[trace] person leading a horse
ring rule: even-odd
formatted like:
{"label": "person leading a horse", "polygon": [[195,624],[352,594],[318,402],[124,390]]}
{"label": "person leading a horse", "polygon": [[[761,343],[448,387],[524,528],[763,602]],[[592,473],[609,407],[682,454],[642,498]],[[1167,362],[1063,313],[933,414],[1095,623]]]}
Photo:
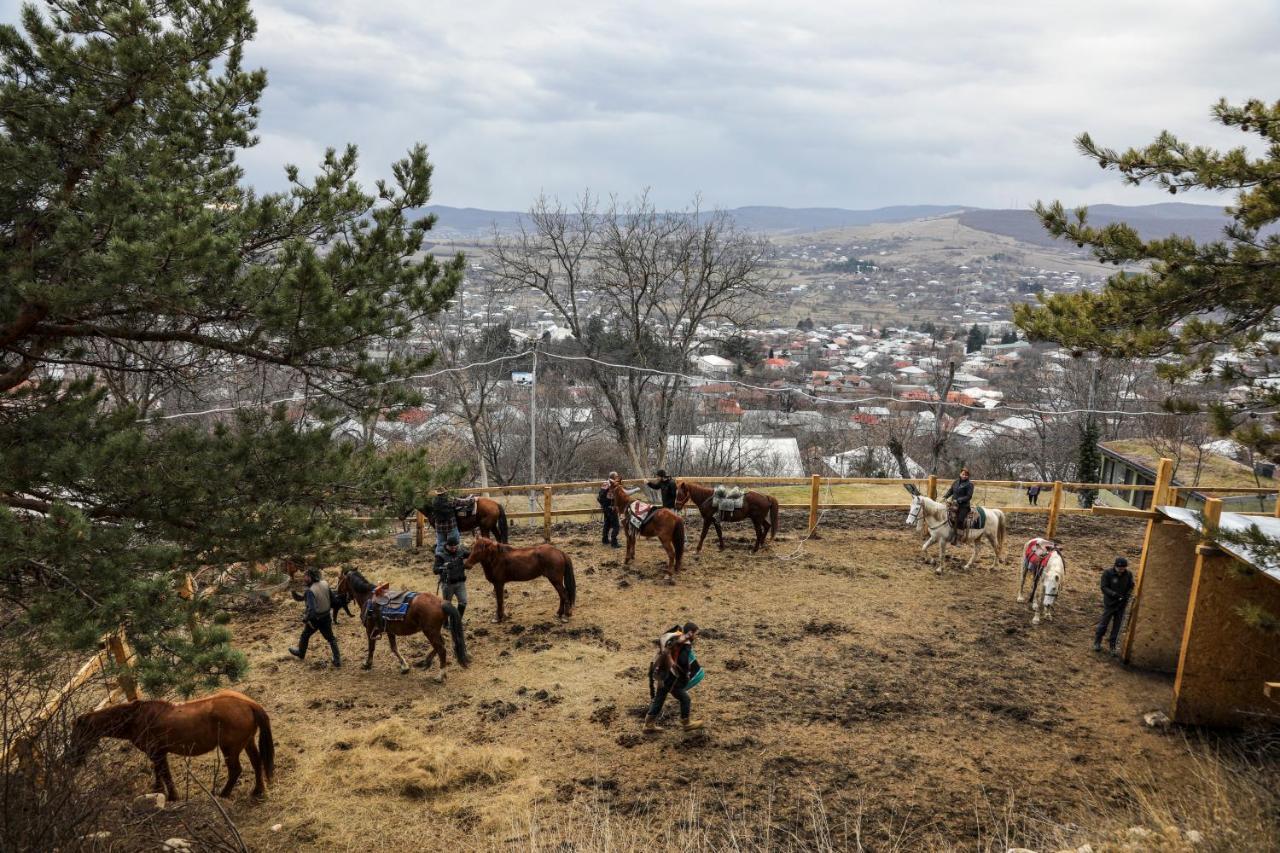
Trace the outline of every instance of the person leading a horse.
{"label": "person leading a horse", "polygon": [[651,677],[660,682],[645,718],[643,731],[647,734],[654,734],[660,731],[657,720],[668,695],[674,695],[680,706],[681,726],[686,731],[703,729],[703,722],[691,719],[691,700],[687,691],[701,681],[704,673],[696,659],[693,648],[699,629],[695,623],[689,622],[682,627],[677,624],[661,638],[657,655],[652,664]]}
{"label": "person leading a horse", "polygon": [[970,479],[970,471],[966,468],[962,468],[958,477],[943,496],[944,500],[949,498],[955,505],[955,519],[952,545],[963,540],[963,532],[967,526],[970,506],[974,491],[974,487]]}
{"label": "person leading a horse", "polygon": [[304,596],[293,593],[294,600],[305,600],[304,626],[298,646],[289,648],[289,653],[301,660],[305,658],[311,636],[318,631],[329,644],[332,654],[333,667],[337,668],[341,666],[341,658],[338,645],[332,630],[331,611],[332,594],[328,584],[323,580],[320,569],[313,567],[308,569],[306,575],[309,584]]}
{"label": "person leading a horse", "polygon": [[597,502],[601,509],[603,517],[602,545],[609,545],[614,548],[619,548],[618,537],[621,529],[619,517],[610,494],[610,488],[620,480],[620,475],[615,471],[611,471],[608,476],[608,480],[602,485],[597,495]]}
{"label": "person leading a horse", "polygon": [[456,542],[446,542],[444,554],[436,557],[433,571],[439,578],[439,593],[444,602],[451,603],[455,600],[460,619],[464,614],[467,606],[466,575],[465,561],[470,554],[469,549],[462,547]]}
{"label": "person leading a horse", "polygon": [[437,488],[434,493],[434,498],[431,506],[432,520],[436,533],[436,544],[434,553],[437,560],[442,559],[445,552],[445,545],[450,542],[457,544],[461,541],[457,523],[457,504],[444,488]]}
{"label": "person leading a horse", "polygon": [[667,509],[676,510],[676,502],[677,485],[674,479],[669,476],[665,470],[660,468],[656,473],[656,479],[645,483],[649,488],[658,490],[661,496],[662,506]]}

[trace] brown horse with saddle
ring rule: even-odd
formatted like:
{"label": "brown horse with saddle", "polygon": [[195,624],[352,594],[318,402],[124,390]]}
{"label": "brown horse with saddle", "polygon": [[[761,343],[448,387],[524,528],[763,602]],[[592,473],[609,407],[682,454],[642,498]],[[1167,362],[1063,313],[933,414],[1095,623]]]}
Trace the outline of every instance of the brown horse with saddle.
{"label": "brown horse with saddle", "polygon": [[[274,746],[269,716],[258,703],[236,691],[223,690],[209,696],[180,703],[158,700],[136,700],[83,714],[74,721],[68,756],[74,761],[82,761],[92,746],[103,736],[128,740],[151,760],[154,777],[154,791],[166,793],[170,800],[178,800],[178,794],[167,759],[169,753],[187,757],[205,754],[216,748],[223,753],[229,776],[219,795],[227,798],[241,775],[240,752],[246,752],[255,774],[254,798],[264,797],[274,772]],[[255,747],[253,740],[254,733],[259,734],[259,743]]]}
{"label": "brown horse with saddle", "polygon": [[[500,503],[489,498],[477,496],[473,499],[463,499],[456,502],[456,522],[459,533],[474,532],[502,543],[507,543],[509,539],[509,526],[505,507]],[[429,504],[418,509],[429,521],[432,516],[432,508]]]}
{"label": "brown horse with saddle", "polygon": [[479,563],[483,568],[486,579],[493,585],[496,601],[496,615],[493,621],[500,622],[504,620],[504,587],[506,583],[532,580],[545,576],[555,589],[561,601],[556,616],[563,621],[569,619],[576,601],[576,582],[571,559],[560,549],[549,544],[518,548],[478,536],[465,563],[469,568]]}
{"label": "brown horse with saddle", "polygon": [[675,575],[681,570],[686,538],[684,520],[680,514],[670,509],[655,507],[639,502],[626,490],[621,481],[617,481],[608,487],[607,493],[618,513],[627,541],[624,565],[634,561],[637,535],[647,538],[658,538],[667,554],[666,579],[674,585]]}
{"label": "brown horse with saddle", "polygon": [[351,597],[357,602],[360,618],[366,630],[368,644],[367,657],[362,669],[370,670],[378,635],[385,633],[392,653],[399,662],[402,674],[409,672],[409,666],[398,650],[397,637],[424,633],[433,649],[426,660],[427,668],[438,655],[441,668],[435,680],[442,683],[446,678],[447,658],[441,630],[447,622],[452,638],[455,654],[459,664],[466,668],[470,660],[466,651],[461,618],[457,608],[431,593],[404,592],[382,593],[355,568],[343,569],[338,585],[338,591]]}
{"label": "brown horse with saddle", "polygon": [[[740,492],[736,496],[732,493],[710,488],[685,480],[680,480],[677,485],[676,500],[677,508],[682,510],[690,501],[698,508],[703,521],[702,530],[695,553],[700,553],[709,529],[714,524],[718,538],[719,550],[725,550],[721,521],[730,522],[749,520],[755,529],[756,539],[751,549],[753,553],[763,548],[767,539],[771,541],[775,538],[779,520],[779,503],[775,498],[755,491]],[[725,505],[735,505],[733,509],[725,510]]]}

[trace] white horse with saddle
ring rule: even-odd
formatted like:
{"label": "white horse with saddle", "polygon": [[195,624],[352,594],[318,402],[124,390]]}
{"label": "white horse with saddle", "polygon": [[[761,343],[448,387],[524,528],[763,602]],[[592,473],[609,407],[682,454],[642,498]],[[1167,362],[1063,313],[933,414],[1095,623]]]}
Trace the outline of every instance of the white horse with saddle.
{"label": "white horse with saddle", "polygon": [[[1022,569],[1017,602],[1022,603],[1030,599],[1033,614],[1032,625],[1040,624],[1042,609],[1045,619],[1051,619],[1056,599],[1061,590],[1065,573],[1065,563],[1058,544],[1051,540],[1039,537],[1028,541],[1024,547]],[[1032,578],[1030,596],[1024,596],[1024,588],[1028,576]]]}
{"label": "white horse with saddle", "polygon": [[[934,544],[938,546],[938,560],[937,573],[942,574],[946,556],[946,548],[957,532],[950,519],[949,507],[946,503],[934,500],[921,493],[914,485],[907,484],[906,488],[913,498],[906,522],[924,533],[928,534],[921,550],[926,553]],[[978,507],[977,514],[979,520],[978,525],[963,528],[959,543],[973,543],[973,554],[964,567],[970,568],[977,559],[981,543],[988,542],[995,555],[995,566],[1001,565],[1004,539],[1008,529],[1004,513],[1000,509]]]}

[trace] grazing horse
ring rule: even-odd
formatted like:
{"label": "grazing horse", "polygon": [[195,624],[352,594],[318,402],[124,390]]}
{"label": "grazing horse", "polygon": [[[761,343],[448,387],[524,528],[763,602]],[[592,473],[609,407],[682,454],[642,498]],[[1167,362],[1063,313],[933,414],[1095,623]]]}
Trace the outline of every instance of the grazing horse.
{"label": "grazing horse", "polygon": [[[484,497],[476,497],[474,511],[468,515],[456,517],[459,533],[478,531],[476,535],[483,535],[502,543],[509,542],[509,527],[505,507],[497,501]],[[418,509],[429,521],[432,517],[432,507],[428,505]]]}
{"label": "grazing horse", "polygon": [[486,579],[493,585],[497,608],[494,623],[504,620],[504,587],[506,583],[533,580],[540,576],[546,577],[558,594],[560,603],[556,616],[562,621],[570,619],[576,599],[576,582],[571,560],[568,555],[555,546],[543,544],[532,547],[518,548],[483,537],[477,537],[465,562],[466,566],[482,565]]}
{"label": "grazing horse", "polygon": [[369,612],[368,603],[373,597],[375,588],[357,569],[347,569],[342,572],[337,591],[352,597],[356,601],[361,620],[366,630],[368,644],[367,657],[362,669],[371,669],[378,633],[385,632],[390,650],[399,662],[402,674],[409,672],[409,666],[398,650],[397,636],[409,636],[421,632],[427,636],[432,648],[426,662],[427,668],[438,655],[440,661],[440,671],[434,679],[438,682],[444,682],[446,677],[447,658],[441,630],[447,621],[452,638],[455,654],[459,664],[465,667],[471,662],[466,652],[461,617],[457,608],[431,593],[416,593],[402,620],[385,620]]}
{"label": "grazing horse", "polygon": [[[753,553],[763,548],[767,537],[771,542],[775,537],[778,524],[779,504],[775,498],[755,491],[748,491],[744,494],[742,506],[729,514],[723,520],[729,522],[750,520],[755,530],[756,538],[751,549]],[[677,484],[676,503],[678,509],[682,509],[691,501],[696,505],[702,517],[703,525],[696,553],[700,554],[709,529],[714,524],[718,537],[719,549],[724,551],[724,542],[721,524],[721,513],[715,502],[713,489],[680,479]]]}
{"label": "grazing horse", "polygon": [[[231,690],[222,690],[209,696],[180,703],[158,700],[136,700],[84,714],[75,719],[68,755],[75,761],[81,761],[100,737],[127,739],[151,760],[154,777],[154,791],[166,793],[170,800],[178,800],[178,795],[166,755],[197,756],[220,748],[227,765],[229,777],[218,795],[227,798],[241,775],[240,752],[246,751],[256,776],[252,797],[263,798],[274,773],[274,747],[269,716],[260,705],[242,694]],[[254,732],[260,733],[258,747],[253,742]]]}
{"label": "grazing horse", "polygon": [[[942,575],[946,556],[946,546],[953,536],[954,530],[950,521],[947,505],[921,494],[914,486],[908,485],[907,489],[914,497],[905,523],[916,526],[923,534],[927,529],[928,537],[920,550],[927,552],[932,545],[937,544],[939,549],[937,574]],[[1002,559],[1002,552],[1007,526],[1002,510],[984,508],[986,523],[982,529],[965,528],[961,542],[973,542],[973,554],[964,567],[970,568],[978,556],[980,544],[985,541],[990,544],[995,554],[995,566],[999,565]]]}
{"label": "grazing horse", "polygon": [[[1030,599],[1033,614],[1032,625],[1040,624],[1042,609],[1045,619],[1051,619],[1056,598],[1061,590],[1065,574],[1065,563],[1058,545],[1050,540],[1038,537],[1027,542],[1025,549],[1017,602],[1022,603]],[[1024,585],[1029,574],[1032,580],[1030,595],[1024,597]]]}
{"label": "grazing horse", "polygon": [[683,517],[673,510],[662,508],[655,509],[638,532],[631,519],[637,518],[632,509],[634,498],[626,490],[620,480],[608,487],[607,495],[613,501],[626,535],[627,543],[624,564],[629,564],[634,560],[637,534],[649,538],[657,537],[667,553],[666,579],[674,585],[676,575],[682,568],[682,561],[685,544],[685,529]]}

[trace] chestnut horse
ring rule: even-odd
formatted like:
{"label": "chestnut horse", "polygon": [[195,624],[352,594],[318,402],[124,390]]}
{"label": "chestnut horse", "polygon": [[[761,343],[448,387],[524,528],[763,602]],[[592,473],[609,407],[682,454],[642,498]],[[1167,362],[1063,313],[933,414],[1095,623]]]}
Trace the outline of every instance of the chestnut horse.
{"label": "chestnut horse", "polygon": [[562,622],[571,617],[576,598],[576,582],[571,559],[561,550],[549,544],[520,548],[497,542],[485,537],[477,537],[465,562],[466,567],[482,564],[486,579],[493,585],[496,601],[496,616],[493,621],[500,622],[504,620],[504,585],[509,582],[533,580],[540,576],[546,577],[558,594],[560,602],[557,616]]}
{"label": "chestnut horse", "polygon": [[447,621],[459,665],[465,667],[471,662],[466,652],[461,619],[458,609],[432,593],[416,593],[403,619],[395,621],[381,620],[368,612],[367,603],[373,596],[375,587],[357,569],[349,568],[342,571],[337,591],[351,596],[357,603],[359,616],[366,630],[368,644],[367,657],[362,669],[371,669],[379,629],[386,634],[390,650],[399,662],[402,674],[409,673],[409,666],[398,650],[397,636],[409,636],[420,632],[426,635],[432,647],[426,663],[427,668],[438,655],[440,661],[440,671],[434,679],[438,682],[445,682],[447,659],[441,629]]}
{"label": "chestnut horse", "polygon": [[[509,531],[507,515],[504,506],[497,501],[483,497],[477,497],[474,510],[470,515],[456,517],[459,533],[478,531],[477,535],[483,535],[502,543],[509,542]],[[419,510],[426,518],[429,527],[432,519],[432,508],[429,504]]]}
{"label": "chestnut horse", "polygon": [[656,509],[638,533],[631,520],[634,516],[631,507],[634,500],[619,480],[608,488],[607,494],[613,501],[627,539],[626,555],[623,564],[630,564],[635,559],[636,535],[648,538],[658,537],[667,554],[666,579],[674,585],[674,575],[682,569],[682,561],[685,544],[685,527],[683,517],[675,511],[664,508]]}
{"label": "chestnut horse", "polygon": [[[274,769],[274,746],[269,717],[261,706],[242,694],[231,690],[222,690],[209,696],[180,703],[158,700],[136,700],[84,714],[75,719],[68,755],[75,761],[81,761],[100,737],[127,739],[151,760],[154,777],[154,791],[166,793],[170,800],[178,800],[178,795],[167,759],[169,753],[185,756],[203,755],[217,748],[221,750],[228,768],[228,778],[219,795],[227,798],[241,775],[240,752],[246,751],[256,776],[252,797],[260,798],[266,795],[266,783],[272,780]],[[260,733],[258,747],[253,744],[254,732]]]}
{"label": "chestnut horse", "polygon": [[[732,511],[724,521],[731,522],[750,520],[755,530],[756,539],[751,549],[753,553],[764,547],[766,539],[774,540],[778,526],[779,504],[775,498],[755,491],[746,491],[741,508]],[[697,507],[703,519],[702,531],[695,553],[700,553],[710,526],[714,524],[718,537],[720,551],[725,549],[721,522],[721,513],[715,502],[713,489],[680,479],[677,486],[676,503],[678,509],[683,509],[691,500]]]}

